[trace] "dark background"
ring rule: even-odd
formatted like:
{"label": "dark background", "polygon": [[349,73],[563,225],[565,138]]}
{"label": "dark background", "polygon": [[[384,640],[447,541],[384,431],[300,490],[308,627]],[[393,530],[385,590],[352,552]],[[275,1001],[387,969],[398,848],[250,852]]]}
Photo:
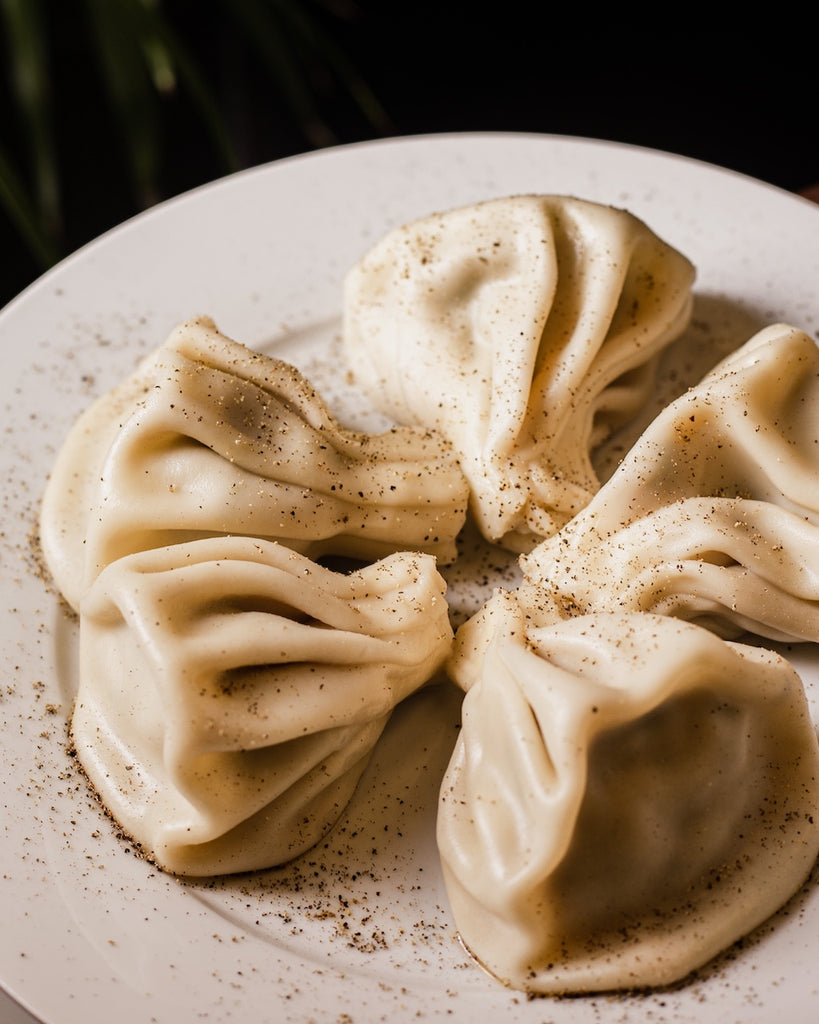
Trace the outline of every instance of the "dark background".
{"label": "dark background", "polygon": [[[376,0],[240,0],[236,11],[268,6],[288,59],[302,76],[307,104],[278,76],[279,58],[221,2],[167,0],[160,5],[165,24],[201,73],[234,152],[228,160],[213,141],[191,90],[182,81],[157,99],[149,115],[156,147],[150,180],[136,180],[122,112],[105,89],[87,13],[96,7],[91,0],[40,0],[46,49],[53,166],[59,194],[58,217],[50,222],[51,257],[38,256],[6,209],[0,208],[0,305],[4,304],[58,259],[151,204],[241,168],[324,146],[387,136],[459,131],[525,131],[586,136],[657,148],[718,164],[796,192],[819,180],[819,136],[816,103],[817,45],[806,26],[783,18],[752,29],[680,28],[674,11],[656,32],[631,26],[628,19],[600,18],[586,10],[556,19],[547,5],[499,3],[483,16],[474,5],[417,3],[404,6]],[[0,149],[27,187],[34,179],[31,139],[11,75],[10,40],[5,38],[0,100]],[[289,7],[308,21],[315,38],[311,45],[282,13]],[[352,87],[339,71],[336,57],[347,61],[357,77]],[[116,8],[135,0],[96,0]]]}

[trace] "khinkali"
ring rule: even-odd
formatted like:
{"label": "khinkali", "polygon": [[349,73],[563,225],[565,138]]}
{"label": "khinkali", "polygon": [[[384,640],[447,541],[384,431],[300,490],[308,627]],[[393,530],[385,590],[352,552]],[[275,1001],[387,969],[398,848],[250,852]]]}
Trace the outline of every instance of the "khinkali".
{"label": "khinkali", "polygon": [[430,216],[390,231],[347,273],[344,297],[344,343],[355,378],[375,406],[399,421],[439,430],[453,444],[470,485],[472,509],[483,536],[516,551],[528,550],[542,538],[551,535],[588,502],[600,485],[589,455],[612,431],[641,407],[653,388],[658,354],[687,327],[691,313],[694,270],[690,262],[629,212],[568,196],[524,195],[492,200]]}
{"label": "khinkali", "polygon": [[70,728],[79,760],[112,816],[160,867],[179,874],[208,875],[269,867],[297,856],[325,834],[341,814],[395,705],[438,674],[452,640],[443,581],[430,554],[397,553],[345,576],[277,543],[240,537],[202,539],[139,552],[114,561],[101,572],[80,604],[80,684]]}
{"label": "khinkali", "polygon": [[762,330],[656,418],[590,504],[559,533],[520,560],[526,580],[520,598],[536,622],[592,611],[650,611],[699,621],[727,638],[748,630],[773,640],[819,640],[819,347],[804,331],[778,323]]}
{"label": "khinkali", "polygon": [[74,608],[99,571],[115,559],[136,551],[211,535],[237,534],[278,540],[315,558],[328,553],[371,560],[403,548],[429,552],[445,563],[457,557],[455,539],[465,519],[469,489],[447,442],[426,430],[402,427],[374,435],[343,429],[305,377],[290,364],[249,349],[221,334],[209,318],[185,321],[126,381],[96,402],[75,424],[58,456],[45,493],[41,515],[41,537],[45,557],[59,589]]}
{"label": "khinkali", "polygon": [[759,332],[654,420],[588,506],[554,536],[520,558],[523,579],[515,591],[499,590],[458,631],[449,669],[462,688],[468,689],[489,639],[515,603],[531,625],[543,625],[594,612],[650,612],[695,621],[725,638],[737,638],[746,630],[775,641],[819,641],[819,348],[804,331],[777,323]]}
{"label": "khinkali", "polygon": [[639,613],[583,616],[543,628],[528,628],[512,615],[489,644],[479,673],[464,699],[462,728],[441,788],[437,836],[453,918],[464,944],[489,971],[511,987],[537,993],[574,993],[667,985],[683,978],[773,914],[803,884],[819,853],[819,748],[800,679],[789,663],[774,653],[725,641],[703,627],[662,616]]}

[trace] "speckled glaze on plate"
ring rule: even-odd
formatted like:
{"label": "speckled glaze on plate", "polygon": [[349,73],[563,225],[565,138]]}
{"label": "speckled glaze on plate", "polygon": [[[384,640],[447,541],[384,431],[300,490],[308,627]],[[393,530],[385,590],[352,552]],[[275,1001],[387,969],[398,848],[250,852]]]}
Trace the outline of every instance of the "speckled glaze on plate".
{"label": "speckled glaze on plate", "polygon": [[[454,935],[434,845],[436,791],[456,733],[459,705],[454,689],[434,686],[411,699],[394,718],[350,808],[327,839],[297,862],[274,871],[200,883],[169,878],[135,855],[101,810],[66,749],[66,726],[76,685],[76,627],[43,575],[36,544],[37,507],[50,465],[72,421],[91,400],[118,381],[182,319],[205,312],[234,339],[292,360],[314,381],[349,425],[368,427],[376,422],[344,376],[339,346],[342,277],[354,261],[389,228],[414,217],[495,196],[531,191],[570,194],[628,208],[697,265],[694,321],[664,364],[655,409],[683,390],[722,355],[769,322],[784,321],[819,334],[819,207],[751,179],[676,156],[607,143],[562,137],[490,134],[417,137],[337,148],[240,173],[160,206],[97,240],[46,275],[1,312],[4,494],[0,546],[4,670],[0,679],[0,732],[5,769],[0,778],[0,986],[0,1012],[50,1024],[231,1022],[377,1022],[502,1020],[517,1024],[662,1021],[668,1024],[813,1023],[819,1010],[819,987],[813,973],[819,946],[819,892],[814,878],[774,919],[691,979],[671,991],[535,1001],[500,987],[466,956]],[[508,567],[478,550],[449,574],[457,617],[469,612]],[[804,676],[815,715],[819,662],[812,646],[786,651]],[[636,424],[607,453],[614,460],[642,426]]]}

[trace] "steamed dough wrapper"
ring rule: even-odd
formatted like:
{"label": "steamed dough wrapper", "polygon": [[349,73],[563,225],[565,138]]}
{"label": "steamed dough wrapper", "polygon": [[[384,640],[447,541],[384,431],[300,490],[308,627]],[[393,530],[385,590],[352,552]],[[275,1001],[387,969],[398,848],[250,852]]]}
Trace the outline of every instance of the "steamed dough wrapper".
{"label": "steamed dough wrapper", "polygon": [[546,623],[558,618],[597,611],[649,611],[698,621],[727,638],[748,630],[770,639],[819,641],[819,350],[808,334],[787,325],[773,325],[760,332],[656,418],[586,509],[560,532],[521,559],[525,580],[518,596],[533,622]]}
{"label": "steamed dough wrapper", "polygon": [[803,884],[819,852],[819,752],[801,682],[787,661],[770,652],[731,643],[694,624],[647,614],[586,616],[536,630],[498,632],[464,701],[462,730],[441,788],[437,837],[453,916],[464,944],[489,971],[514,988],[541,993],[574,993],[667,985],[683,978],[773,914]]}
{"label": "steamed dough wrapper", "polygon": [[691,263],[626,211],[568,197],[531,195],[499,199],[431,216],[391,231],[350,270],[345,283],[344,330],[346,352],[356,380],[376,406],[399,421],[439,430],[453,444],[470,485],[471,507],[483,536],[515,551],[527,550],[552,534],[585,505],[600,486],[589,453],[643,405],[653,388],[658,354],[688,326],[694,272]]}
{"label": "steamed dough wrapper", "polygon": [[80,621],[80,684],[72,722],[73,743],[88,775],[114,819],[163,869],[180,874],[209,875],[274,866],[302,853],[321,838],[341,815],[395,706],[437,674],[452,642],[444,586],[431,555],[398,553],[348,575],[337,574],[278,544],[246,538],[213,538],[151,550],[120,559],[103,570],[82,603]]}
{"label": "steamed dough wrapper", "polygon": [[649,612],[694,621],[729,639],[748,631],[775,641],[819,641],[819,350],[807,333],[778,323],[759,332],[654,420],[588,506],[558,533],[521,558],[523,581],[516,591],[500,590],[458,630],[449,669],[461,688],[469,689],[486,647],[509,615],[521,615],[533,627],[598,612]]}
{"label": "steamed dough wrapper", "polygon": [[50,568],[64,597],[76,608],[83,593],[103,567],[129,553],[212,535],[245,535],[277,540],[314,558],[328,554],[374,559],[402,549],[429,552],[445,562],[455,559],[455,540],[466,515],[467,484],[444,439],[424,430],[403,427],[372,435],[343,429],[307,380],[290,364],[253,351],[221,334],[209,319],[184,322],[123,384],[97,401],[76,423],[59,455],[45,495],[41,517],[43,547]]}

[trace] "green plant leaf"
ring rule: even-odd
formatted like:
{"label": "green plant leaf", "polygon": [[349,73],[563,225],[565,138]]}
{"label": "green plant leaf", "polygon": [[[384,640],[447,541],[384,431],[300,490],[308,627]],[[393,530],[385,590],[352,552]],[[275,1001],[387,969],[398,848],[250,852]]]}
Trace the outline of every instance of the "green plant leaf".
{"label": "green plant leaf", "polygon": [[19,232],[25,244],[44,271],[56,262],[59,256],[57,245],[51,234],[44,230],[41,218],[31,202],[29,194],[5,153],[0,149],[0,203]]}
{"label": "green plant leaf", "polygon": [[24,204],[15,212],[11,211],[14,219],[28,223],[27,235],[33,230],[39,240],[34,246],[43,253],[43,242],[50,237],[49,250],[55,244],[61,229],[61,200],[53,123],[49,60],[42,0],[2,0],[0,7],[8,40],[7,59],[12,91],[26,135],[33,188],[28,193],[20,179],[11,180],[10,165],[6,161],[4,193],[6,203]]}
{"label": "green plant leaf", "polygon": [[295,35],[302,38],[312,52],[322,57],[337,76],[369,122],[376,129],[385,132],[392,130],[390,119],[385,110],[346,54],[323,29],[317,19],[310,17],[299,0],[268,0],[281,9],[283,19],[290,24]]}
{"label": "green plant leaf", "polygon": [[126,148],[129,168],[140,206],[149,206],[159,199],[158,173],[161,142],[158,97],[144,48],[152,38],[148,31],[153,13],[139,0],[85,0],[86,12],[95,44],[93,48],[97,57],[108,100]]}
{"label": "green plant leaf", "polygon": [[213,92],[209,87],[204,71],[166,21],[154,9],[157,5],[156,0],[141,0],[153,15],[145,27],[150,29],[144,44],[146,57],[152,68],[155,87],[160,94],[175,91],[180,83],[186,88],[226,170],[238,170],[240,163],[226,121]]}
{"label": "green plant leaf", "polygon": [[385,112],[340,49],[322,29],[318,19],[313,17],[302,0],[221,0],[227,17],[232,18],[242,29],[247,39],[260,55],[266,72],[277,84],[284,101],[292,112],[307,138],[316,146],[330,145],[337,141],[337,137],[321,113],[311,81],[311,73],[320,65],[335,74],[371,123],[380,129],[385,129],[389,122]]}
{"label": "green plant leaf", "polygon": [[297,56],[298,41],[289,38],[280,18],[277,5],[263,0],[221,0],[227,17],[232,18],[261,56],[266,70],[277,83],[285,102],[295,116],[306,136],[316,146],[328,145],[335,141],[334,135],[324,122],[316,105],[304,71],[304,66]]}
{"label": "green plant leaf", "polygon": [[[322,0],[229,0],[198,6],[198,0],[81,0],[70,5],[49,0],[0,0],[0,39],[6,43],[5,68],[9,82],[11,139],[0,138],[0,211],[44,270],[59,258],[67,239],[83,239],[83,231],[66,222],[76,194],[91,190],[124,190],[120,181],[107,178],[108,159],[96,162],[94,155],[109,152],[112,139],[121,143],[135,207],[144,208],[163,198],[161,180],[177,139],[166,134],[177,110],[200,122],[215,148],[206,169],[233,171],[243,165],[235,147],[247,141],[241,137],[243,116],[233,120],[224,100],[246,103],[249,114],[264,113],[278,102],[311,145],[322,146],[338,141],[321,104],[349,96],[376,129],[388,128],[387,118],[370,90],[327,30],[328,19],[346,17],[345,12]],[[71,123],[88,99],[89,80],[103,93],[112,115],[97,122],[83,144],[90,152],[60,154],[57,111]],[[250,65],[220,64],[218,78],[207,61],[239,53]],[[191,18],[200,15],[212,31],[185,32]],[[261,92],[241,93],[246,81],[256,90],[262,75]],[[269,94],[264,89],[265,77],[273,84]],[[167,104],[172,96],[184,102]],[[78,165],[59,166],[70,159]],[[79,188],[72,172],[79,171]]]}

